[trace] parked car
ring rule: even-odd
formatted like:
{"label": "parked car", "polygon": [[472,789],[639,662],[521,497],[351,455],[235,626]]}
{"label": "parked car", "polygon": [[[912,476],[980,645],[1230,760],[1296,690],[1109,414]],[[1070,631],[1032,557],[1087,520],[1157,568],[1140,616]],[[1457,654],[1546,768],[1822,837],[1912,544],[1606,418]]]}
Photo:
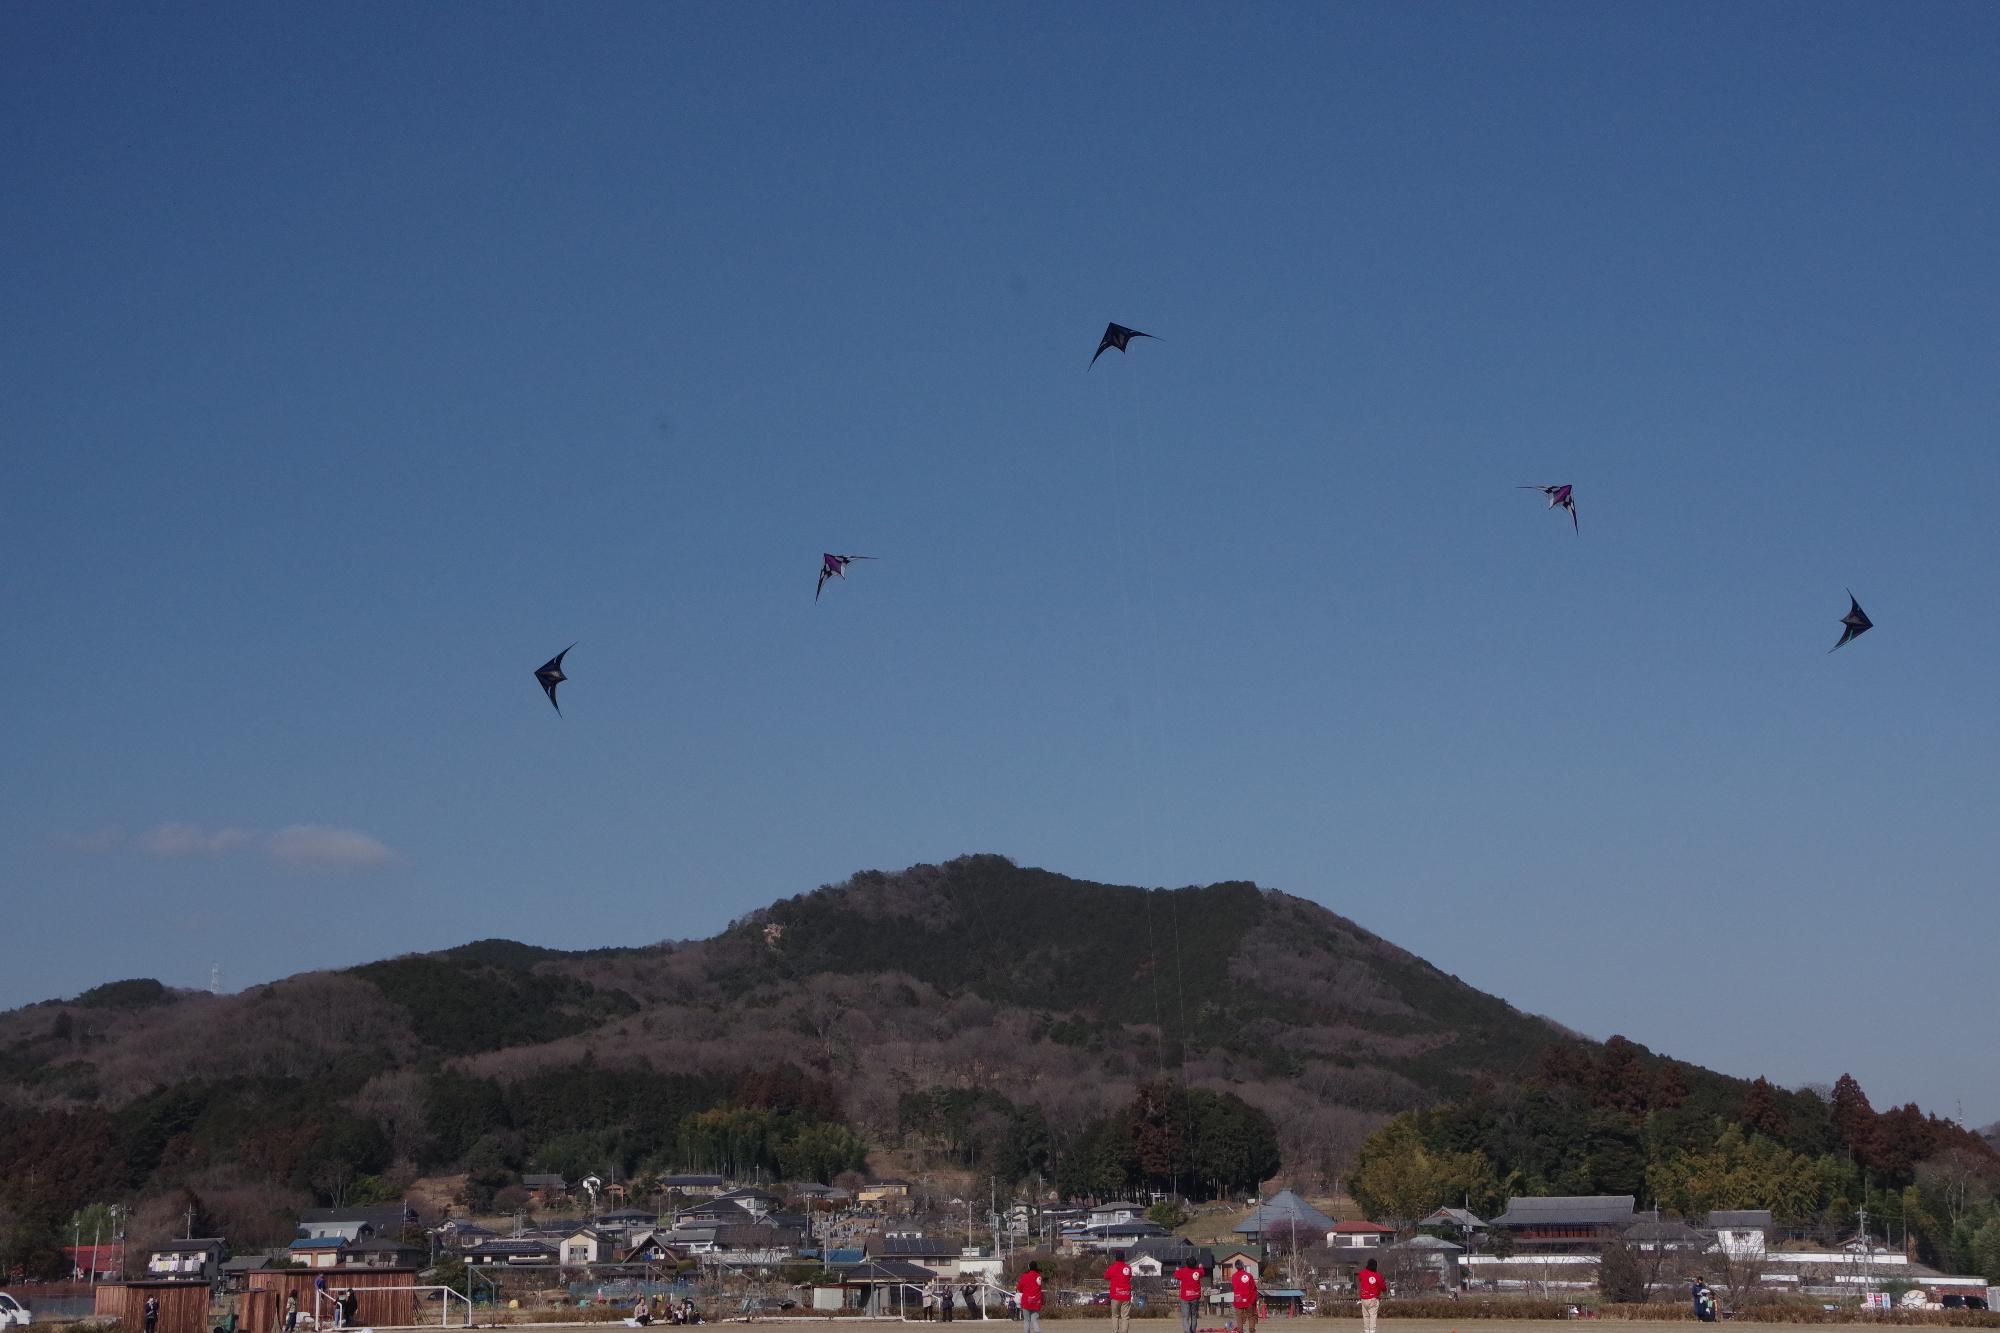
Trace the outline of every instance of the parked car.
{"label": "parked car", "polygon": [[5,1291],[0,1291],[0,1329],[15,1327],[25,1327],[33,1321],[30,1312],[16,1297]]}

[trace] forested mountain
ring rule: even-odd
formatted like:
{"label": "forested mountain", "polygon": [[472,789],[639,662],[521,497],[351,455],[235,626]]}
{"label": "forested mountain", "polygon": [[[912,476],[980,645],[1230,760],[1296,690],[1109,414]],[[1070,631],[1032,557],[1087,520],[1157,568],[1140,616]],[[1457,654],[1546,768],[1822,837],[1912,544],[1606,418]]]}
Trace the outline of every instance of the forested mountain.
{"label": "forested mountain", "polygon": [[[280,981],[221,998],[133,979],[0,1016],[0,1262],[41,1263],[75,1209],[100,1201],[167,1198],[191,1189],[219,1226],[252,1240],[310,1202],[394,1193],[414,1174],[464,1171],[479,1202],[505,1195],[522,1170],[628,1177],[687,1168],[818,1179],[863,1166],[872,1148],[1013,1180],[1038,1175],[1081,1193],[1155,1184],[1200,1194],[1246,1189],[1275,1174],[1320,1182],[1346,1169],[1363,1140],[1395,1113],[1425,1107],[1433,1115],[1558,1082],[1605,1058],[1606,1049],[1509,1007],[1314,903],[1240,882],[1169,891],[1098,885],[980,855],[891,874],[868,872],[755,912],[708,940],[576,953],[498,940]],[[1614,1048],[1713,1118],[1735,1116],[1752,1087],[1624,1044]],[[1606,1161],[1597,1137],[1584,1136],[1574,1152]]]}

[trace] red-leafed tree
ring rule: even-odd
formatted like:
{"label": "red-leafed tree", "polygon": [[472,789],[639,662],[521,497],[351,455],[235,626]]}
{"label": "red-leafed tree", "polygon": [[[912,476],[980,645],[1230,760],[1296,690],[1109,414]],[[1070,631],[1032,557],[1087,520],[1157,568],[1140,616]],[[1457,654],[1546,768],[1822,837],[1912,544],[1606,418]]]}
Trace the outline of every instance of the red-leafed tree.
{"label": "red-leafed tree", "polygon": [[1878,1118],[1861,1087],[1851,1074],[1844,1073],[1835,1084],[1830,1100],[1830,1116],[1835,1131],[1857,1162],[1867,1166],[1874,1162],[1876,1151],[1876,1127]]}
{"label": "red-leafed tree", "polygon": [[1752,1083],[1745,1097],[1740,1116],[1744,1128],[1751,1133],[1761,1134],[1780,1142],[1784,1141],[1788,1127],[1787,1118],[1776,1088],[1760,1075]]}

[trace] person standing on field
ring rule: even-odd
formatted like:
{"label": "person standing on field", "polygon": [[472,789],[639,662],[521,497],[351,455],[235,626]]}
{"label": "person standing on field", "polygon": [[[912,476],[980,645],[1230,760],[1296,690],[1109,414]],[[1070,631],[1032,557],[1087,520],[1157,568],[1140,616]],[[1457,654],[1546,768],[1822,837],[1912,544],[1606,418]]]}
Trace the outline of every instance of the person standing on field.
{"label": "person standing on field", "polygon": [[1031,1261],[1016,1281],[1019,1307],[1022,1313],[1023,1333],[1041,1333],[1039,1314],[1043,1307],[1042,1277],[1037,1261]]}
{"label": "person standing on field", "polygon": [[1132,1269],[1126,1261],[1126,1252],[1121,1249],[1115,1252],[1113,1261],[1105,1271],[1112,1315],[1113,1333],[1129,1333],[1132,1295]]}
{"label": "person standing on field", "polygon": [[1381,1299],[1385,1291],[1386,1283],[1379,1271],[1377,1260],[1370,1257],[1357,1275],[1357,1289],[1364,1333],[1375,1333]]}
{"label": "person standing on field", "polygon": [[1232,1304],[1234,1311],[1234,1327],[1237,1333],[1255,1333],[1258,1322],[1258,1308],[1259,1294],[1257,1278],[1250,1272],[1241,1258],[1234,1261],[1234,1270],[1231,1276]]}
{"label": "person standing on field", "polygon": [[1181,1310],[1181,1323],[1182,1333],[1198,1333],[1200,1304],[1205,1276],[1204,1270],[1195,1265],[1193,1258],[1189,1257],[1182,1262],[1173,1275],[1177,1283]]}

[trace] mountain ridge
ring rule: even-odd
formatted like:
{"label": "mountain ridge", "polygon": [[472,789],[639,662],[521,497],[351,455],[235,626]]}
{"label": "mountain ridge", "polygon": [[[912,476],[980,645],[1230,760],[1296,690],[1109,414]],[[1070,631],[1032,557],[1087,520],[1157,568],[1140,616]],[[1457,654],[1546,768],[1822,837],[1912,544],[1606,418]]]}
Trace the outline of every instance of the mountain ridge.
{"label": "mountain ridge", "polygon": [[1091,1114],[1162,1076],[1241,1093],[1274,1117],[1288,1158],[1323,1175],[1385,1116],[1463,1091],[1482,1079],[1514,1079],[1532,1071],[1546,1046],[1575,1036],[1468,985],[1317,903],[1239,880],[1172,890],[1096,884],[982,853],[893,872],[869,871],[756,908],[707,939],[578,951],[493,939],[281,979],[231,995],[171,991],[143,979],[105,984],[79,997],[0,1013],[0,1070],[28,1106],[118,1108],[180,1084],[248,1079],[309,1080],[354,1098],[417,1071],[447,1066],[473,1077],[512,1081],[581,1062],[715,1072],[792,1064],[837,1084],[848,1116],[878,1143],[898,1133],[898,1098],[914,1087],[992,1088],[1065,1114]]}

